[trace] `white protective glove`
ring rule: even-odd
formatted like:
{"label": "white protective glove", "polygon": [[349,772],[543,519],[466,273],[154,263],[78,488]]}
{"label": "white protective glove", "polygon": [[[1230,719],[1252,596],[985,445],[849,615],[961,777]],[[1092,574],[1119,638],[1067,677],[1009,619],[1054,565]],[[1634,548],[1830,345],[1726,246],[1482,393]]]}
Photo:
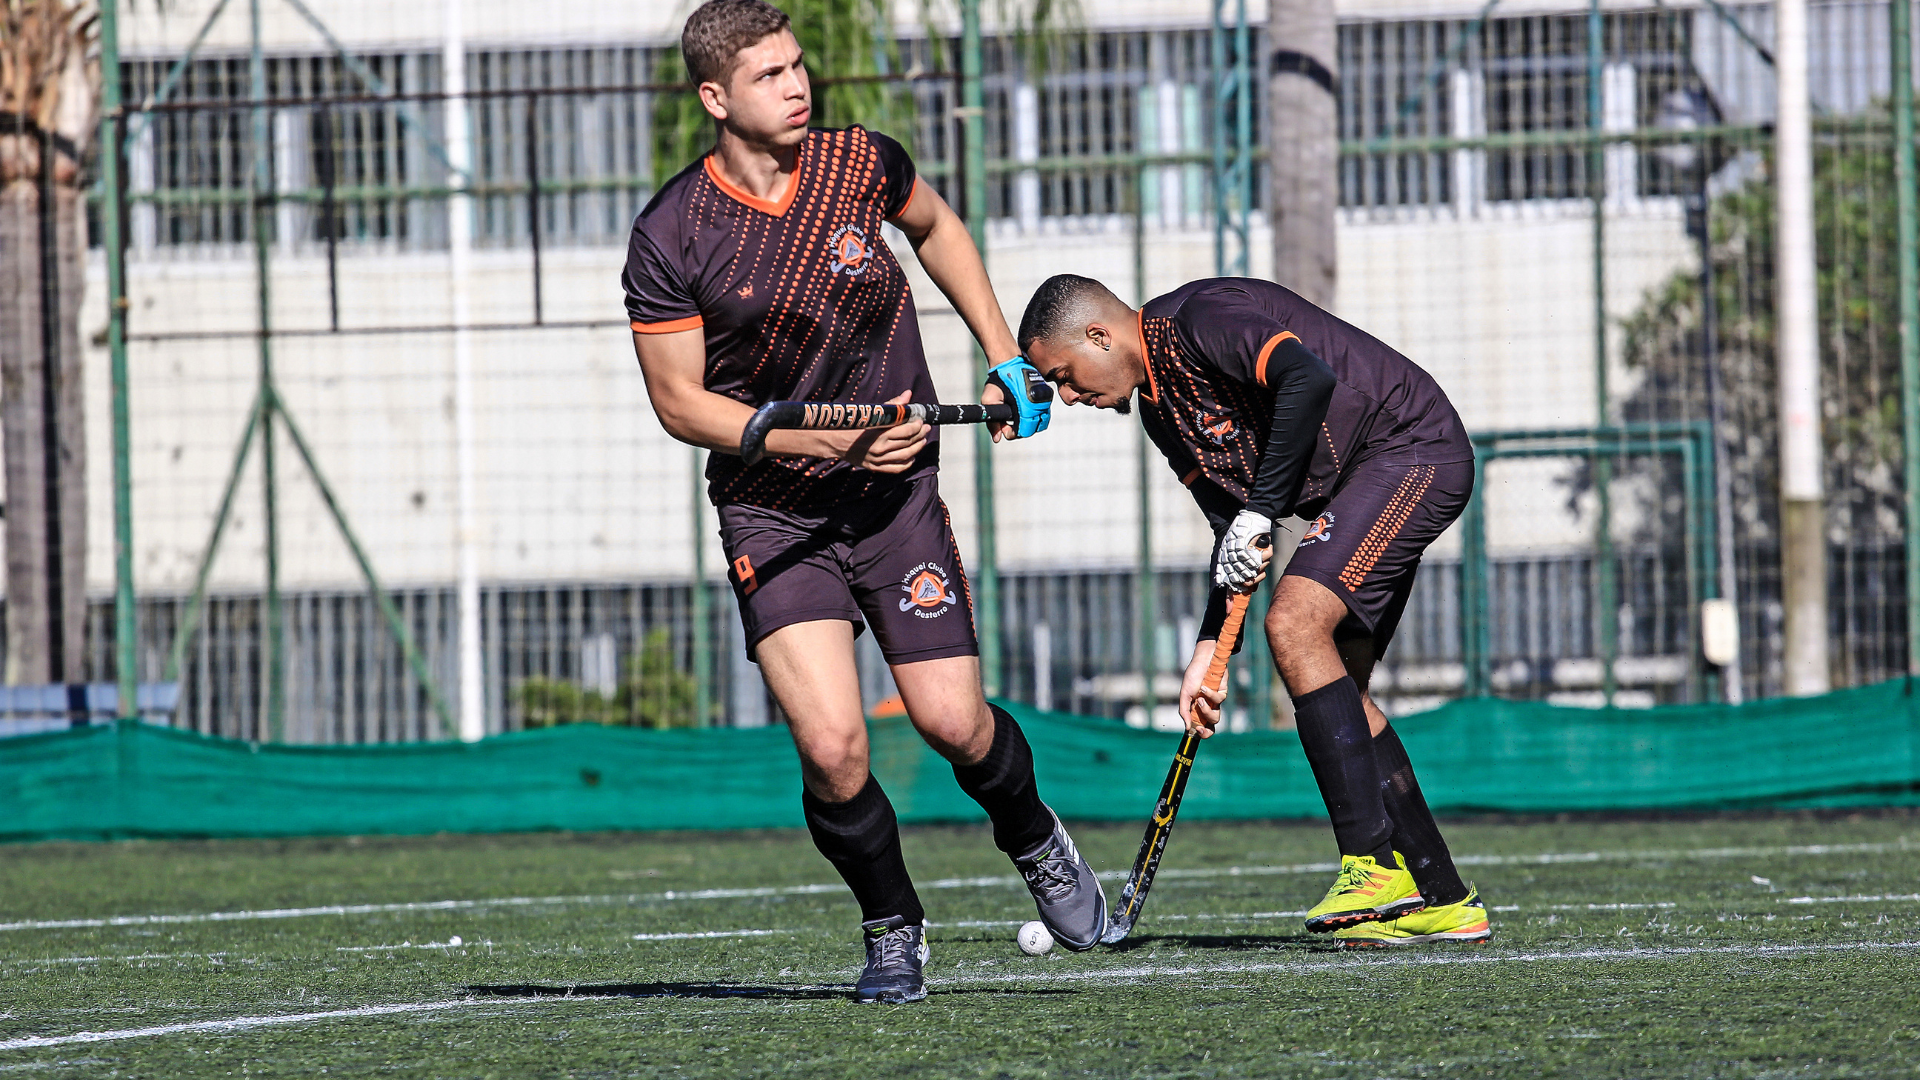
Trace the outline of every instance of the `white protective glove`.
{"label": "white protective glove", "polygon": [[1237,515],[1220,540],[1215,562],[1214,584],[1238,592],[1248,592],[1260,578],[1272,556],[1271,547],[1272,520],[1266,516],[1244,508]]}

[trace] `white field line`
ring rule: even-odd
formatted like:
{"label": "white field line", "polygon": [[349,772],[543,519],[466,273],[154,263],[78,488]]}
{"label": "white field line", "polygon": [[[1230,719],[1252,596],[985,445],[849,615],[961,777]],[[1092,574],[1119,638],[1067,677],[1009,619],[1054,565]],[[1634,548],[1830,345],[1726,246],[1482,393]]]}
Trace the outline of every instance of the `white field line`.
{"label": "white field line", "polygon": [[[1455,857],[1456,866],[1473,867],[1582,864],[1624,861],[1796,856],[1878,853],[1912,850],[1920,846],[1903,842],[1836,845],[1804,845],[1769,847],[1735,847],[1685,850],[1603,851],[1517,855],[1472,855]],[[1228,877],[1334,873],[1340,866],[1335,861],[1263,866],[1237,866],[1218,868],[1161,869],[1155,874],[1155,880],[1205,879]],[[1022,879],[1012,876],[939,879],[926,885],[931,888],[979,887],[1022,884]],[[1129,871],[1113,870],[1099,873],[1101,880],[1124,881]]]}
{"label": "white field line", "polygon": [[485,1003],[536,1003],[546,999],[459,999],[435,1002],[365,1006],[357,1008],[285,1015],[248,1017],[99,1032],[78,1032],[70,1035],[26,1037],[0,1041],[0,1050],[27,1049],[201,1032],[224,1033],[265,1027],[333,1020],[458,1009]]}
{"label": "white field line", "polygon": [[1783,902],[1793,904],[1846,903],[1902,902],[1913,902],[1920,901],[1920,894],[1888,894],[1886,895],[1864,895],[1829,897],[1820,897],[1804,896],[1785,899]]}
{"label": "white field line", "polygon": [[449,942],[434,942],[418,943],[406,942],[396,945],[387,945],[352,947],[336,947],[336,951],[347,952],[371,952],[394,951],[411,949],[444,950],[478,948],[491,948],[494,943],[489,940],[456,943]]}
{"label": "white field line", "polygon": [[[834,928],[745,928],[737,930],[630,934],[634,941],[669,941],[761,937],[840,933]],[[1490,905],[1489,912],[1507,914],[1534,911],[1603,913],[1608,912],[1679,909],[1678,902]],[[0,966],[27,967],[36,965],[123,962],[164,959],[218,959],[230,954],[226,953],[146,954],[122,956],[82,956],[39,959],[0,959]],[[1238,913],[1161,914],[1150,917],[1149,924],[1189,921],[1239,922],[1305,918],[1308,912],[1303,910]],[[1797,897],[1776,899],[1776,903],[1800,905],[1826,903],[1920,903],[1920,894],[1891,894],[1836,897]],[[335,948],[342,952],[373,952],[419,949],[445,950],[495,946],[491,939],[454,946],[445,942]],[[926,921],[928,929],[990,929],[1019,927],[1031,919]]]}
{"label": "white field line", "polygon": [[804,930],[770,929],[743,929],[730,931],[688,932],[675,933],[639,934],[630,935],[633,941],[664,941],[775,936],[808,933]]}
{"label": "white field line", "polygon": [[[0,923],[0,932],[285,919],[307,917],[566,906],[634,904],[653,901],[749,899],[844,892],[845,885],[837,882],[787,886],[666,891],[657,893],[529,897],[333,905],[204,913],[132,915],[52,920],[28,920]],[[1575,864],[1617,861],[1742,858],[1877,853],[1916,850],[1920,844],[1896,843],[1561,853],[1526,855],[1461,856],[1454,861],[1462,867]],[[1159,870],[1155,880],[1204,879],[1334,872],[1338,864],[1320,862],[1287,865]],[[917,887],[940,889],[1025,886],[1020,876],[999,876],[938,879]],[[1124,880],[1126,872],[1112,871],[1098,875],[1104,880]]]}
{"label": "white field line", "polygon": [[1057,971],[1038,970],[1013,974],[928,978],[929,987],[1022,982],[1074,982],[1276,972],[1309,973],[1350,970],[1352,966],[1410,967],[1574,961],[1654,960],[1706,955],[1761,956],[1787,956],[1845,952],[1920,949],[1920,941],[1788,945],[1738,945],[1655,948],[1570,950],[1550,952],[1502,954],[1484,950],[1485,946],[1462,946],[1460,950],[1430,951],[1384,955],[1383,951],[1339,952],[1342,961],[1306,961],[1172,966],[1142,965],[1100,969]]}
{"label": "white field line", "polygon": [[[1614,903],[1499,905],[1488,907],[1494,913],[1518,913],[1524,911],[1581,912],[1663,911],[1681,908],[1679,902],[1645,902],[1641,903]],[[1231,922],[1305,918],[1310,912],[1303,910],[1277,912],[1162,914],[1148,916],[1148,924],[1187,921],[1210,921]],[[817,933],[838,934],[840,930],[829,928],[746,930],[718,932],[632,935],[637,940],[665,940]],[[1776,902],[1796,904],[1848,901],[1857,902],[1920,902],[1920,894],[1905,895],[1865,896],[1821,898],[1782,898]],[[930,929],[981,929],[1018,927],[1032,920],[1012,919],[1008,920],[967,920],[946,922],[928,921],[924,925]]]}
{"label": "white field line", "polygon": [[[1668,948],[1576,950],[1535,953],[1493,954],[1456,951],[1390,956],[1341,952],[1339,961],[1168,966],[1142,965],[1074,971],[1035,970],[1003,975],[929,978],[929,986],[1050,982],[1089,982],[1277,972],[1344,972],[1356,967],[1415,967],[1568,961],[1660,960],[1702,955],[1785,956],[1920,948],[1920,941],[1770,946],[1705,946]],[[619,1000],[627,995],[582,993],[560,998],[508,998],[464,999],[382,1005],[286,1015],[246,1017],[96,1032],[86,1031],[60,1036],[39,1036],[0,1040],[0,1051],[41,1048],[191,1033],[224,1033],[295,1024],[463,1009],[478,1005],[532,1005]]]}
{"label": "white field line", "polygon": [[0,962],[12,966],[25,966],[63,964],[77,964],[139,961],[165,959],[205,959],[216,960],[229,956],[226,951],[210,953],[158,954],[149,953],[118,956],[80,956],[34,959],[7,959]]}
{"label": "white field line", "polygon": [[[1537,903],[1524,911],[1653,911],[1681,906],[1668,899],[1647,903]],[[1492,907],[1488,907],[1488,911],[1523,911],[1520,903],[1497,903]]]}
{"label": "white field line", "polygon": [[412,912],[455,911],[504,907],[525,907],[623,901],[628,897],[575,897],[514,898],[341,905],[203,913],[117,916],[58,920],[29,920],[0,924],[0,931],[109,927],[281,919],[328,915],[353,915]]}

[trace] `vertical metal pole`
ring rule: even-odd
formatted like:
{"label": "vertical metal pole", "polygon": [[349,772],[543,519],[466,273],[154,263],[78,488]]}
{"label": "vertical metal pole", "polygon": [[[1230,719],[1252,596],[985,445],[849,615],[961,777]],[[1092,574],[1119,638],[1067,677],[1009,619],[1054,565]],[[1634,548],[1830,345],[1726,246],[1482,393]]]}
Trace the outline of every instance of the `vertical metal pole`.
{"label": "vertical metal pole", "polygon": [[[1235,21],[1230,31],[1224,16],[1229,0],[1214,0],[1211,42],[1211,70],[1213,86],[1213,153],[1215,216],[1215,272],[1221,276],[1246,276],[1249,271],[1249,219],[1251,200],[1251,78],[1249,68],[1249,35],[1245,0],[1235,0]],[[1229,39],[1232,43],[1232,57],[1229,63]]]}
{"label": "vertical metal pole", "polygon": [[[1156,664],[1154,637],[1158,621],[1156,581],[1152,566],[1152,556],[1149,475],[1149,442],[1143,426],[1138,432],[1137,465],[1139,530],[1135,590],[1136,645],[1139,657],[1138,665],[1143,681],[1142,699],[1149,728],[1156,699],[1153,689],[1153,674]],[[1135,305],[1143,307],[1149,297],[1145,275],[1144,217],[1142,183],[1143,169],[1137,165],[1133,170],[1130,188],[1132,219],[1131,240]]]}
{"label": "vertical metal pole", "polygon": [[1777,118],[1775,127],[1776,239],[1776,338],[1779,370],[1782,525],[1782,586],[1785,620],[1784,664],[1785,690],[1791,696],[1819,695],[1830,689],[1826,588],[1826,546],[1823,517],[1824,485],[1821,436],[1818,304],[1807,0],[1778,0],[1776,40]]}
{"label": "vertical metal pole", "polygon": [[[1732,604],[1738,618],[1738,580],[1735,546],[1730,444],[1726,438],[1725,393],[1718,351],[1717,281],[1711,239],[1712,204],[1706,184],[1710,174],[1704,165],[1706,149],[1702,147],[1700,237],[1702,308],[1702,349],[1707,383],[1709,422],[1708,442],[1713,465],[1714,523],[1720,597]],[[1740,704],[1744,698],[1742,660],[1738,655],[1720,671],[1722,696],[1727,704]]]}
{"label": "vertical metal pole", "polygon": [[[1701,508],[1700,445],[1697,439],[1687,438],[1679,442],[1682,461],[1683,510],[1683,563],[1685,571],[1687,601],[1686,608],[1687,625],[1696,633],[1701,621],[1701,604],[1708,594],[1707,576],[1702,571],[1704,516]],[[1706,676],[1698,647],[1688,652],[1688,702],[1705,701]]]}
{"label": "vertical metal pole", "polygon": [[1145,428],[1137,430],[1136,456],[1138,532],[1135,589],[1136,646],[1138,651],[1138,667],[1143,680],[1142,699],[1148,726],[1152,725],[1154,709],[1158,701],[1154,688],[1154,676],[1158,666],[1156,643],[1158,620],[1157,581],[1153,566],[1150,484],[1150,447]]}
{"label": "vertical metal pole", "polygon": [[[1595,344],[1596,427],[1606,428],[1610,418],[1606,305],[1605,246],[1605,200],[1603,59],[1604,21],[1598,0],[1590,0],[1587,24],[1588,105],[1591,136],[1587,167],[1593,219],[1592,266]],[[1617,571],[1611,536],[1611,498],[1612,461],[1604,455],[1595,456],[1593,472],[1598,502],[1596,548],[1596,629],[1602,669],[1603,695],[1610,706],[1616,693],[1615,664],[1618,647]]]}
{"label": "vertical metal pole", "polygon": [[1265,730],[1271,728],[1273,719],[1273,692],[1275,664],[1265,626],[1266,616],[1271,607],[1273,592],[1276,587],[1274,574],[1270,574],[1256,591],[1249,607],[1248,617],[1254,620],[1252,628],[1243,630],[1244,649],[1250,677],[1249,712],[1249,730]]}
{"label": "vertical metal pole", "polygon": [[528,196],[527,206],[532,263],[532,299],[533,321],[536,326],[543,324],[540,207],[537,114],[538,97],[529,90],[527,102],[526,127]]}
{"label": "vertical metal pole", "polygon": [[453,324],[452,341],[453,420],[455,449],[455,549],[458,687],[457,691],[458,735],[464,741],[478,741],[487,733],[479,562],[478,487],[470,287],[473,204],[469,192],[472,180],[472,135],[466,89],[466,59],[462,0],[444,0],[444,36],[441,59],[442,88],[447,95],[442,120],[451,195],[447,203],[450,311]]}
{"label": "vertical metal pole", "polygon": [[[1251,34],[1248,21],[1246,0],[1236,0],[1235,51],[1235,125],[1236,231],[1240,244],[1233,271],[1240,276],[1251,276],[1250,239],[1253,169],[1252,95],[1253,91]],[[1265,640],[1262,629],[1258,634],[1261,641]]]}
{"label": "vertical metal pole", "polygon": [[1460,601],[1462,621],[1462,654],[1465,696],[1482,697],[1488,693],[1488,655],[1490,647],[1486,597],[1488,568],[1485,528],[1485,467],[1493,448],[1484,445],[1476,447],[1473,488],[1463,519]]}
{"label": "vertical metal pole", "polygon": [[271,206],[273,199],[270,146],[271,130],[269,111],[261,105],[268,97],[262,48],[260,0],[250,0],[251,31],[249,67],[253,125],[253,228],[257,282],[258,326],[258,375],[262,391],[262,469],[266,586],[266,656],[265,717],[267,738],[277,742],[283,735],[285,696],[284,630],[280,588],[275,425],[281,406],[274,384],[271,337],[270,244]]}
{"label": "vertical metal pole", "polygon": [[1897,263],[1902,384],[1906,511],[1905,545],[1908,661],[1910,674],[1920,674],[1920,223],[1916,200],[1915,136],[1912,55],[1912,0],[1892,0],[1891,31],[1895,178],[1897,214]]}
{"label": "vertical metal pole", "polygon": [[67,627],[64,547],[60,416],[61,364],[60,236],[56,194],[54,142],[50,133],[40,133],[41,168],[38,183],[38,248],[40,259],[41,340],[41,422],[43,511],[41,527],[46,551],[42,569],[45,575],[45,632],[46,681],[68,683]]}
{"label": "vertical metal pole", "polygon": [[705,566],[705,537],[703,467],[703,452],[696,446],[691,453],[692,476],[691,501],[693,572],[690,602],[692,666],[696,687],[694,727],[703,728],[712,726],[712,647],[710,637],[710,603]]}
{"label": "vertical metal pole", "polygon": [[1230,211],[1228,194],[1229,182],[1228,145],[1226,135],[1229,87],[1227,68],[1227,30],[1224,24],[1224,9],[1228,0],[1213,0],[1210,40],[1210,71],[1212,115],[1212,170],[1214,209],[1214,256],[1216,276],[1228,276],[1227,235]]}
{"label": "vertical metal pole", "polygon": [[137,621],[132,555],[129,394],[125,320],[127,311],[124,252],[125,227],[123,198],[121,73],[118,59],[117,0],[108,0],[100,6],[100,37],[103,86],[102,152],[100,162],[105,198],[101,208],[108,297],[108,339],[111,391],[115,593],[115,659],[119,717],[137,717]]}
{"label": "vertical metal pole", "polygon": [[1150,297],[1148,288],[1145,253],[1145,220],[1143,184],[1145,169],[1137,164],[1133,170],[1130,192],[1132,217],[1131,236],[1132,271],[1136,308],[1143,308]]}
{"label": "vertical metal pole", "polygon": [[[980,0],[961,0],[961,59],[962,194],[968,228],[984,263],[987,257],[986,229],[987,197]],[[978,550],[974,579],[976,629],[979,637],[983,689],[991,696],[1001,693],[1001,644],[995,503],[991,441],[984,424],[975,427],[975,486]],[[984,384],[988,360],[977,341],[973,348],[975,385]]]}
{"label": "vertical metal pole", "polygon": [[337,211],[335,195],[336,173],[334,138],[330,107],[322,105],[317,113],[320,142],[319,162],[322,184],[322,205],[329,291],[330,329],[337,332],[339,328],[339,312],[337,266]]}

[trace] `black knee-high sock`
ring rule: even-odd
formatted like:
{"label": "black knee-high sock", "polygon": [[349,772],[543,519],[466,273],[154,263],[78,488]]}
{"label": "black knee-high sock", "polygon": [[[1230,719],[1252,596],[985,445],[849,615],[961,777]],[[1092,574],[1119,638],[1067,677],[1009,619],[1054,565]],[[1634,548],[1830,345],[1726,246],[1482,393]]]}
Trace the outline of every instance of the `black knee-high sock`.
{"label": "black knee-high sock", "polygon": [[1357,685],[1346,675],[1337,681],[1294,699],[1298,733],[1331,819],[1341,855],[1372,856],[1384,867],[1394,867],[1391,842],[1394,827],[1384,804],[1371,734]]}
{"label": "black knee-high sock", "polygon": [[924,912],[903,861],[895,810],[877,781],[870,774],[863,789],[852,799],[842,803],[828,803],[803,790],[802,800],[807,823],[818,850],[835,866],[854,894],[862,910],[863,923],[901,915],[909,926],[924,923]]}
{"label": "black knee-high sock", "polygon": [[955,777],[962,790],[985,809],[993,823],[996,846],[1011,856],[1027,855],[1046,842],[1053,832],[1054,820],[1038,796],[1031,750],[1014,718],[997,705],[988,704],[995,723],[993,739],[985,758],[972,765],[953,765]]}
{"label": "black knee-high sock", "polygon": [[1408,755],[1394,729],[1390,725],[1372,740],[1385,806],[1393,824],[1392,847],[1403,856],[1422,895],[1430,906],[1443,906],[1464,900],[1469,892],[1451,858],[1450,851],[1424,799]]}

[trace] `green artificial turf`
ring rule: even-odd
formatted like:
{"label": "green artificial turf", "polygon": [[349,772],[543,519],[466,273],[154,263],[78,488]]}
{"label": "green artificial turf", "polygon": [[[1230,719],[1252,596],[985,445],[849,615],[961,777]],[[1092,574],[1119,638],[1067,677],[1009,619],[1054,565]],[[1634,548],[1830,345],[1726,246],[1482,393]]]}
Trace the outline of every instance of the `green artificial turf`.
{"label": "green artificial turf", "polygon": [[[1324,824],[1189,824],[1177,828],[1144,919],[1123,949],[1027,958],[1013,947],[1014,928],[1034,911],[983,828],[909,829],[905,847],[932,922],[931,999],[906,1007],[855,1006],[844,995],[861,962],[855,906],[801,832],[36,845],[0,849],[0,1071],[55,1077],[322,1076],[437,1077],[813,1076],[1904,1077],[1920,1072],[1920,815],[1787,815],[1645,821],[1453,822],[1447,832],[1495,913],[1494,943],[1344,954],[1301,932],[1297,916],[1327,886],[1331,842]],[[1139,839],[1137,826],[1081,826],[1075,836],[1099,869],[1124,871]],[[246,912],[245,917],[46,926],[49,921]],[[285,912],[336,904],[362,907],[330,914]],[[444,901],[512,902],[400,908]]]}

